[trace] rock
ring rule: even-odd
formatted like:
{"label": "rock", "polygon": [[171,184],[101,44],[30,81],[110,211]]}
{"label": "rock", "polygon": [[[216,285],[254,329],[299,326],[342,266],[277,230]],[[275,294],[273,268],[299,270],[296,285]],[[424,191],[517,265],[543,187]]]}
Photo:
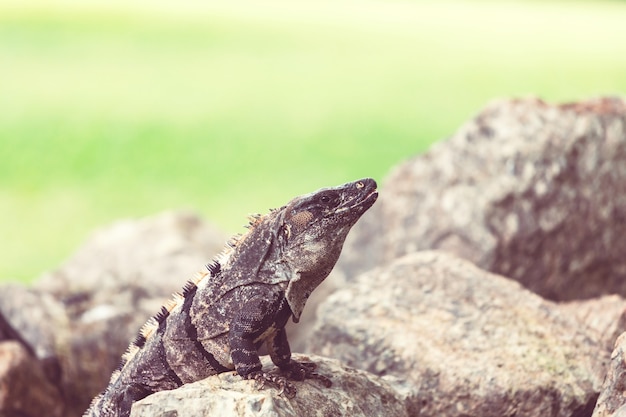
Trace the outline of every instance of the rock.
{"label": "rock", "polygon": [[381,376],[392,375],[408,383],[409,414],[424,416],[558,416],[590,416],[601,385],[604,364],[608,361],[608,354],[597,341],[591,339],[575,317],[563,314],[555,303],[547,301],[525,289],[515,282],[479,269],[469,262],[440,252],[421,252],[407,255],[386,266],[362,275],[329,297],[318,309],[318,323],[310,339],[309,351],[341,360],[347,364]]}
{"label": "rock", "polygon": [[617,340],[612,354],[607,376],[606,377],[599,397],[593,413],[593,417],[626,417],[626,333],[623,333]]}
{"label": "rock", "polygon": [[599,341],[604,348],[609,352],[613,350],[615,342],[619,335],[626,331],[626,300],[618,295],[609,295],[587,300],[579,300],[567,302],[559,304],[560,310],[565,314],[570,315],[578,319],[581,325],[587,326],[589,337]]}
{"label": "rock", "polygon": [[119,221],[94,233],[90,239],[65,263],[58,269],[41,277],[35,287],[53,294],[64,301],[69,309],[75,310],[74,314],[83,314],[88,307],[111,304],[132,303],[140,299],[152,297],[162,297],[180,289],[181,285],[223,248],[225,236],[208,225],[194,214],[183,212],[167,212],[153,217]]}
{"label": "rock", "polygon": [[71,366],[70,361],[62,365],[62,361],[69,360],[67,353],[69,337],[69,321],[64,308],[62,304],[50,295],[39,291],[16,284],[10,284],[2,287],[0,294],[0,314],[6,318],[7,324],[11,326],[17,334],[10,339],[20,341],[32,355],[38,359],[49,381],[54,384],[59,384],[64,376],[61,368]]}
{"label": "rock", "polygon": [[11,309],[10,319],[16,329],[40,352],[39,356],[57,357],[61,370],[63,391],[66,395],[66,416],[80,416],[88,406],[92,398],[106,386],[113,370],[118,366],[121,356],[142,325],[159,310],[163,302],[175,291],[179,291],[187,280],[223,248],[224,236],[190,213],[171,212],[139,220],[124,220],[98,232],[68,261],[58,269],[42,277],[33,288],[28,290],[5,287],[0,292],[0,305],[3,311]]}
{"label": "rock", "polygon": [[[0,406],[0,416],[47,416],[66,415],[64,390],[60,388],[72,383],[69,370],[74,366],[67,354],[67,342],[69,334],[69,324],[63,306],[51,296],[17,284],[4,285],[0,292],[0,314],[4,319],[6,328],[10,328],[0,340],[11,340],[18,343],[22,348],[23,352],[11,345],[0,341],[0,345],[5,347],[5,359],[10,357],[10,370],[1,373],[0,380],[9,381],[11,388],[0,394],[6,407]],[[28,390],[28,395],[23,394]]]}
{"label": "rock", "polygon": [[0,342],[9,341],[13,341],[17,342],[22,345],[29,355],[35,356],[35,352],[28,342],[24,339],[20,333],[15,330],[15,329],[7,319],[0,308]]}
{"label": "rock", "polygon": [[[298,393],[291,400],[272,388],[258,389],[254,381],[244,380],[233,372],[216,375],[197,382],[185,385],[175,390],[159,392],[149,396],[133,405],[131,417],[194,417],[203,415],[272,417],[291,416],[307,416],[311,415],[331,417],[350,416],[350,417],[369,416],[403,417],[407,416],[403,399],[384,380],[366,372],[346,367],[336,361],[319,357],[308,357],[300,355],[294,359],[315,362],[318,366],[317,372],[332,379],[333,386],[328,389],[313,379],[294,383]],[[263,363],[266,369],[270,368],[268,357],[263,357]]]}
{"label": "rock", "polygon": [[42,416],[51,417],[64,416],[62,397],[57,386],[53,385],[47,378],[41,366],[39,361],[35,360],[24,346],[16,341],[5,341],[0,343],[0,416],[13,417],[38,417]]}
{"label": "rock", "polygon": [[502,101],[491,104],[447,141],[439,143],[426,153],[415,157],[395,168],[386,180],[377,203],[355,226],[340,264],[349,278],[411,252],[434,249],[443,250],[469,260],[482,268],[517,280],[532,291],[554,300],[582,299],[610,293],[626,294],[626,210],[626,101],[616,98],[604,98],[575,104],[553,106],[536,99]]}

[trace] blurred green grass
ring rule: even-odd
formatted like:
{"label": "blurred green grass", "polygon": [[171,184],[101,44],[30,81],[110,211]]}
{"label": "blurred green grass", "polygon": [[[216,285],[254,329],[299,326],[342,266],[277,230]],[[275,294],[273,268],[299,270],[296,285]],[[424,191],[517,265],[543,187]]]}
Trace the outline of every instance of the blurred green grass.
{"label": "blurred green grass", "polygon": [[164,1],[102,2],[23,2],[8,0],[0,6],[0,279],[33,280],[41,271],[55,267],[77,247],[93,229],[120,217],[141,216],[173,208],[189,208],[198,211],[227,231],[238,231],[247,214],[277,206],[296,194],[366,176],[381,180],[392,166],[450,134],[489,101],[499,97],[537,95],[552,101],[568,101],[604,94],[625,94],[626,86],[626,4],[618,2],[372,1],[182,1],[174,5]]}

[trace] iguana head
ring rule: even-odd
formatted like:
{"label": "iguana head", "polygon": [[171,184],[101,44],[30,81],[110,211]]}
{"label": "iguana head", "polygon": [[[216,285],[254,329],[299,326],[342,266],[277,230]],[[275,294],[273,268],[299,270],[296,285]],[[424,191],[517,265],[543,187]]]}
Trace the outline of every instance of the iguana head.
{"label": "iguana head", "polygon": [[346,237],[351,227],[356,223],[363,213],[373,205],[377,198],[376,182],[371,178],[361,180],[330,188],[324,188],[312,193],[295,198],[283,208],[280,231],[278,237],[282,251],[282,258],[291,272],[291,277],[286,292],[286,297],[292,311],[294,322],[298,321],[307,299],[311,293],[329,274],[337,261]]}

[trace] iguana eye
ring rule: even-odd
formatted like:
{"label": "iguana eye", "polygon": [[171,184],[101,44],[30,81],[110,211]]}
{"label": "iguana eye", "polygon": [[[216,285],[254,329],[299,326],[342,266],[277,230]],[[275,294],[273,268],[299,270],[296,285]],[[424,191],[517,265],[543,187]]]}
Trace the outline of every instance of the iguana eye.
{"label": "iguana eye", "polygon": [[317,203],[324,206],[333,206],[337,204],[338,202],[338,195],[335,193],[327,192],[325,193],[320,195],[317,199]]}

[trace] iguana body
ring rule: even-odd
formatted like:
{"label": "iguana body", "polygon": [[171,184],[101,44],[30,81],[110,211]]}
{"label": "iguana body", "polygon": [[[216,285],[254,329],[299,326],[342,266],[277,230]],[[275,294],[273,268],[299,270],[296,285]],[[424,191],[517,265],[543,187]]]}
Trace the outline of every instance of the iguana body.
{"label": "iguana body", "polygon": [[[116,417],[129,415],[132,403],[154,392],[176,388],[184,384],[234,369],[242,377],[276,385],[289,390],[288,379],[301,380],[315,375],[311,367],[291,360],[291,354],[284,327],[290,317],[297,323],[309,295],[328,275],[336,263],[349,230],[377,198],[376,183],[370,178],[296,197],[285,206],[264,216],[252,216],[248,233],[232,240],[224,251],[166,304],[158,314],[146,323],[123,357],[122,367],[113,374],[106,390],[93,401],[85,416]],[[262,372],[257,351],[264,343],[272,360],[282,371],[283,377]]]}

